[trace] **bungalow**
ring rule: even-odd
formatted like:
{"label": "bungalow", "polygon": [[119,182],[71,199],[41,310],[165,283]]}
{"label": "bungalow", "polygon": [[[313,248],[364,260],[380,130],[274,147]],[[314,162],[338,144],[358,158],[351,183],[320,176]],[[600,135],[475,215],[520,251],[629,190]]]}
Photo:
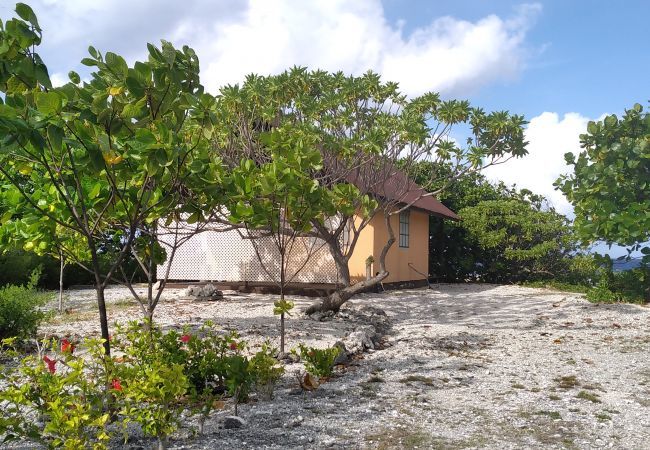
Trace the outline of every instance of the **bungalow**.
{"label": "bungalow", "polygon": [[[273,263],[280,259],[269,237],[259,237],[254,244],[250,239],[246,239],[236,230],[223,231],[205,231],[192,237],[177,250],[169,274],[169,281],[206,281],[232,283],[241,282],[262,283],[269,282],[272,277],[278,278],[278,267]],[[386,267],[390,274],[383,282],[388,283],[400,283],[426,280],[428,268],[429,215],[458,221],[458,216],[432,196],[422,196],[427,193],[415,183],[408,181],[408,191],[398,196],[387,191],[383,196],[411,207],[390,217],[396,240],[386,257]],[[299,238],[288,259],[291,265],[287,271],[293,283],[318,284],[338,284],[340,275],[325,243],[315,238]],[[361,232],[349,263],[351,282],[367,278],[366,262],[371,255],[376,262],[388,236],[383,215],[380,211]],[[166,273],[168,262],[158,266],[158,274]]]}

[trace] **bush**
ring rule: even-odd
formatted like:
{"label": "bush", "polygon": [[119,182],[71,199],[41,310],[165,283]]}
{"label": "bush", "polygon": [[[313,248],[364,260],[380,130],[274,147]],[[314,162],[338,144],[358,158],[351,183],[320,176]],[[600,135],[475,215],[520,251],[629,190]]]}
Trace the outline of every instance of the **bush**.
{"label": "bush", "polygon": [[31,273],[30,279],[26,285],[22,286],[11,285],[0,288],[0,339],[12,337],[16,337],[20,339],[26,339],[34,336],[40,323],[44,317],[44,313],[38,308],[46,303],[50,296],[45,293],[37,291],[35,287],[38,281],[40,274],[40,270],[36,270]]}
{"label": "bush", "polygon": [[[307,372],[320,378],[323,378],[331,376],[334,364],[334,362],[340,351],[339,347],[334,347],[322,349],[307,347],[302,344],[298,346],[300,359],[304,362]],[[291,352],[297,353],[295,349]]]}
{"label": "bush", "polygon": [[643,268],[617,272],[610,272],[605,273],[595,286],[587,292],[587,299],[592,302],[597,303],[613,303],[618,302],[641,303],[645,303],[645,280],[647,275]]}
{"label": "bush", "polygon": [[104,408],[107,398],[104,381],[110,366],[103,354],[102,341],[96,340],[86,342],[92,356],[87,360],[73,354],[73,348],[69,345],[60,345],[54,340],[44,342],[44,351],[35,356],[29,356],[23,359],[18,367],[12,370],[2,372],[0,379],[4,387],[0,393],[0,401],[3,405],[3,413],[0,417],[0,435],[4,435],[4,442],[24,439],[41,444],[50,448],[63,447],[67,449],[82,449],[86,448],[105,449],[110,436],[104,429],[110,416]]}
{"label": "bush", "polygon": [[[184,411],[199,415],[199,430],[213,409],[223,407],[222,397],[230,395],[235,402],[235,415],[238,402],[246,399],[252,387],[268,394],[284,371],[273,356],[277,350],[266,343],[251,359],[243,354],[247,344],[234,332],[222,334],[209,322],[192,335],[187,330],[163,332],[158,326],[134,323],[118,329],[112,338],[114,354],[105,356],[102,339],[89,339],[79,344],[85,349],[82,356],[76,350],[77,344],[64,339],[43,341],[38,354],[23,358],[17,366],[0,370],[0,438],[4,442],[27,440],[50,448],[61,447],[72,449],[104,449],[122,426],[124,438],[128,437],[128,423],[137,423],[145,435],[158,440],[160,447],[164,447],[169,435],[179,427]],[[325,361],[328,357],[322,356],[313,362],[321,367],[317,360]],[[105,428],[111,418],[113,426]]]}
{"label": "bush", "polygon": [[272,399],[275,385],[284,372],[284,367],[279,365],[277,359],[273,356],[277,353],[277,349],[272,348],[268,340],[257,353],[251,358],[250,363],[251,372],[254,380],[255,388],[260,396],[268,399]]}

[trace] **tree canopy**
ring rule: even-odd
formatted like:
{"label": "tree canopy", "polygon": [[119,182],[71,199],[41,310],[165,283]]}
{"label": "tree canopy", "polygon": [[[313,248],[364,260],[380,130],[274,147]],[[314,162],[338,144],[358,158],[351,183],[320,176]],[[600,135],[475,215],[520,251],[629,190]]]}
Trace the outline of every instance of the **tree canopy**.
{"label": "tree canopy", "polygon": [[[103,335],[108,352],[108,329],[102,290],[114,279],[128,255],[148,254],[150,268],[155,267],[157,252],[143,235],[155,236],[155,225],[160,219],[188,215],[196,220],[219,199],[220,161],[210,150],[209,141],[215,114],[215,98],[204,92],[199,80],[199,61],[193,50],[187,47],[179,50],[163,40],[161,48],[148,44],[149,58],[130,67],[122,57],[112,52],[102,53],[92,47],[82,63],[95,69],[89,82],[82,82],[78,73],[69,72],[70,83],[53,88],[45,64],[34,50],[41,43],[41,31],[34,13],[27,5],[17,4],[16,11],[19,17],[6,21],[0,29],[0,92],[5,95],[0,105],[0,171],[9,207],[2,216],[3,226],[15,219],[30,225],[19,227],[28,248],[53,247],[56,233],[41,231],[52,229],[53,224],[83,238],[90,254],[89,269],[94,273]],[[99,263],[100,247],[109,236],[119,248],[107,273],[102,273]]]}
{"label": "tree canopy", "polygon": [[642,105],[636,104],[620,118],[612,114],[597,122],[588,122],[587,133],[580,135],[582,150],[579,154],[567,153],[564,158],[573,168],[573,173],[560,177],[556,184],[575,208],[575,228],[580,237],[587,243],[599,241],[628,247],[630,251],[640,250],[646,255],[650,255],[650,248],[646,244],[650,239],[650,114],[644,111]]}

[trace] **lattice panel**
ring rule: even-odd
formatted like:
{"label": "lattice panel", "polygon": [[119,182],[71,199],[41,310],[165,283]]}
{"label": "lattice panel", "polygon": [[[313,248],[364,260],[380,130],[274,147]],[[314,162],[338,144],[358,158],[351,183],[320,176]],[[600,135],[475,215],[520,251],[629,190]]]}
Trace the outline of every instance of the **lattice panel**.
{"label": "lattice panel", "polygon": [[[204,231],[192,237],[177,250],[169,274],[169,280],[243,281],[273,281],[272,277],[279,281],[279,265],[280,257],[270,237],[258,238],[256,245],[264,263],[264,267],[260,262],[251,241],[242,238],[236,230],[229,231]],[[315,283],[337,283],[336,266],[327,248],[322,241],[308,238],[300,238],[294,245],[293,251],[289,256],[290,263],[287,269],[287,275],[293,278],[292,282]],[[168,263],[158,266],[158,277],[164,276]],[[165,235],[160,239],[167,242],[173,242],[173,237]],[[300,271],[306,258],[307,262]]]}

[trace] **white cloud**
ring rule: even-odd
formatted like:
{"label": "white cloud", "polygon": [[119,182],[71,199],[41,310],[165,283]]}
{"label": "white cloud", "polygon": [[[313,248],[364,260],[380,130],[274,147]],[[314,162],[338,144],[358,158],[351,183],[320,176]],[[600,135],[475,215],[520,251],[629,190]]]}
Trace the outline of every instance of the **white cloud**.
{"label": "white cloud", "polygon": [[247,3],[230,0],[142,1],[112,0],[36,0],[32,3],[45,31],[43,54],[52,71],[64,73],[78,67],[77,62],[86,55],[86,47],[91,44],[102,51],[118,51],[130,60],[145,57],[145,43],[168,39],[178,45],[187,44],[196,49],[202,64],[204,85],[213,92],[223,84],[240,82],[247,73],[276,73],[294,65],[358,74],[372,69],[384,75],[386,80],[399,81],[404,91],[412,95],[431,90],[451,95],[462,95],[485,84],[512,79],[524,69],[528,52],[525,41],[527,32],[541,8],[538,4],[520,6],[509,19],[491,15],[474,22],[451,17],[431,18],[429,23],[408,33],[404,32],[404,23],[390,24],[379,0],[317,0],[308,2],[296,0],[251,0]]}
{"label": "white cloud", "polygon": [[527,188],[536,193],[546,196],[559,212],[573,216],[573,209],[562,193],[554,189],[553,184],[561,174],[569,173],[573,169],[565,164],[564,154],[568,152],[576,153],[580,151],[579,135],[585,133],[588,121],[593,120],[576,113],[567,113],[561,120],[557,113],[551,112],[545,112],[540,115],[532,118],[525,132],[525,138],[529,143],[527,147],[529,154],[522,158],[510,160],[504,164],[488,168],[483,173],[491,180],[501,180],[508,184],[515,184],[521,188]]}
{"label": "white cloud", "polygon": [[[524,41],[526,32],[540,8],[536,5],[520,8],[513,19],[504,20],[496,16],[489,16],[474,23],[450,17],[434,18],[428,26],[416,29],[406,36],[401,23],[396,26],[389,24],[378,1],[359,1],[271,2],[259,0],[251,2],[242,19],[215,30],[215,34],[199,41],[200,54],[209,56],[204,71],[205,84],[210,88],[237,81],[250,72],[275,73],[294,65],[359,74],[369,69],[379,72],[388,80],[398,81],[405,92],[415,95],[431,90],[451,94],[472,89],[487,83],[515,77],[524,67],[526,56]],[[189,41],[199,37],[188,34]]]}

